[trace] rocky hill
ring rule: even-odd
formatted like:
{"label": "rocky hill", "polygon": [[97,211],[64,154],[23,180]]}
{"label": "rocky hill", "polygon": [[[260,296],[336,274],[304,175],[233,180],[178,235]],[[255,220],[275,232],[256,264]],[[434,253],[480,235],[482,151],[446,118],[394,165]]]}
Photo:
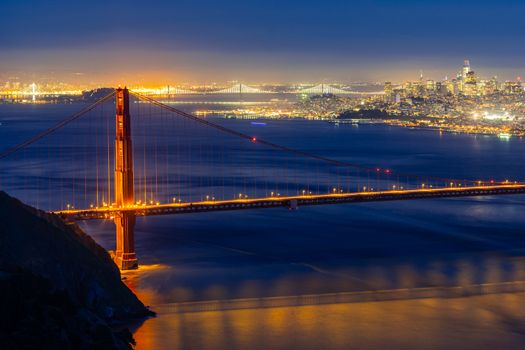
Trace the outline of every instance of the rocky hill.
{"label": "rocky hill", "polygon": [[34,348],[73,349],[131,349],[132,338],[128,331],[114,332],[110,326],[116,322],[148,316],[152,314],[122,282],[119,271],[105,250],[75,224],[66,224],[57,216],[34,209],[0,191],[0,309],[0,349],[30,349]]}

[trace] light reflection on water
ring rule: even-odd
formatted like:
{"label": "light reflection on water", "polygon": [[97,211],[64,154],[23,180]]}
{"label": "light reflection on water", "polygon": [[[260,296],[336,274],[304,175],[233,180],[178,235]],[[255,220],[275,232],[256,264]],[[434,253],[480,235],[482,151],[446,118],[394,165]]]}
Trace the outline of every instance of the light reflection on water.
{"label": "light reflection on water", "polygon": [[524,340],[525,325],[522,320],[525,315],[523,308],[524,294],[500,294],[458,299],[427,299],[347,304],[315,305],[311,306],[172,314],[161,312],[155,320],[146,321],[134,334],[140,350],[165,349],[287,349],[293,348],[308,349],[376,349],[388,347],[394,349],[507,349],[520,348]]}
{"label": "light reflection on water", "polygon": [[[315,274],[298,281],[294,276],[284,277],[272,283],[258,283],[254,281],[243,283],[238,294],[225,284],[209,286],[202,294],[204,300],[163,304],[154,304],[165,299],[152,284],[147,286],[140,282],[148,279],[148,274],[160,273],[166,277],[170,267],[162,266],[125,273],[127,284],[159,315],[136,326],[134,334],[137,341],[137,349],[288,349],[295,346],[304,349],[373,349],[387,347],[410,349],[430,348],[435,349],[473,349],[518,348],[525,343],[525,259],[520,257],[491,256],[484,259],[477,258],[456,261],[451,264],[446,261],[436,261],[429,264],[428,271],[412,265],[377,266],[360,271],[356,268],[351,272],[360,279],[345,280],[343,276],[352,276],[350,271],[339,272],[339,280],[322,280]],[[306,290],[320,290],[325,283],[350,292],[322,293],[307,295],[292,295],[289,291]],[[192,300],[196,297],[191,290],[175,287],[169,300]],[[226,299],[232,295],[261,295],[261,291],[264,295],[282,295],[270,297],[265,296],[239,299]]]}

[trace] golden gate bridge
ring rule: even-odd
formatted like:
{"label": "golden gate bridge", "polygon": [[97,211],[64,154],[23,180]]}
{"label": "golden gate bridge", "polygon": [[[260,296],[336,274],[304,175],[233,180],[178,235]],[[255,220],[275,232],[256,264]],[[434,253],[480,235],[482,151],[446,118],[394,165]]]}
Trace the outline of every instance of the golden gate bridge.
{"label": "golden gate bridge", "polygon": [[293,210],[302,206],[451,197],[501,195],[525,193],[525,183],[506,179],[458,179],[418,175],[395,171],[390,168],[367,166],[332,158],[269,141],[231,127],[228,120],[212,121],[174,108],[145,95],[119,88],[113,92],[30,138],[22,141],[0,153],[0,189],[5,191],[38,208],[56,214],[69,221],[96,220],[112,220],[116,227],[116,247],[113,259],[122,270],[138,267],[134,241],[136,217],[219,211],[285,207]]}

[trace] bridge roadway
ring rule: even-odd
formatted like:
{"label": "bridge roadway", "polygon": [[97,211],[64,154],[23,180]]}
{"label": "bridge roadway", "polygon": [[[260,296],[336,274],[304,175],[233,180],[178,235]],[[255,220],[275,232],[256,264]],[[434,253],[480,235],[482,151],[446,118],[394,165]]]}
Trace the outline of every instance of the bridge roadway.
{"label": "bridge roadway", "polygon": [[517,194],[525,194],[525,183],[514,183],[512,184],[465,187],[431,188],[426,188],[411,190],[394,190],[371,192],[334,193],[330,194],[289,196],[283,197],[278,196],[261,198],[222,200],[211,200],[187,203],[178,203],[143,205],[134,205],[121,208],[115,208],[110,206],[86,209],[76,209],[52,211],[56,214],[69,221],[111,219],[123,212],[132,213],[137,216],[145,216],[166,215],[203,212],[283,207],[295,209],[301,206],[370,202],[379,201],[412,200],[421,199],[500,195]]}

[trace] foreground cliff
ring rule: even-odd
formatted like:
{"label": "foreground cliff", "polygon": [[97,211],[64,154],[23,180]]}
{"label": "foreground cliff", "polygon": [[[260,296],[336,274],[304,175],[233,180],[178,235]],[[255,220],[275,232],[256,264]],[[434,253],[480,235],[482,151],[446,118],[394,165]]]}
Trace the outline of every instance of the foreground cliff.
{"label": "foreground cliff", "polygon": [[45,213],[25,205],[1,191],[0,193],[0,349],[50,348],[57,349],[130,349],[132,340],[128,331],[114,332],[108,325],[117,322],[150,315],[151,313],[121,281],[119,271],[106,251],[96,243],[75,224],[66,224],[56,216]]}

